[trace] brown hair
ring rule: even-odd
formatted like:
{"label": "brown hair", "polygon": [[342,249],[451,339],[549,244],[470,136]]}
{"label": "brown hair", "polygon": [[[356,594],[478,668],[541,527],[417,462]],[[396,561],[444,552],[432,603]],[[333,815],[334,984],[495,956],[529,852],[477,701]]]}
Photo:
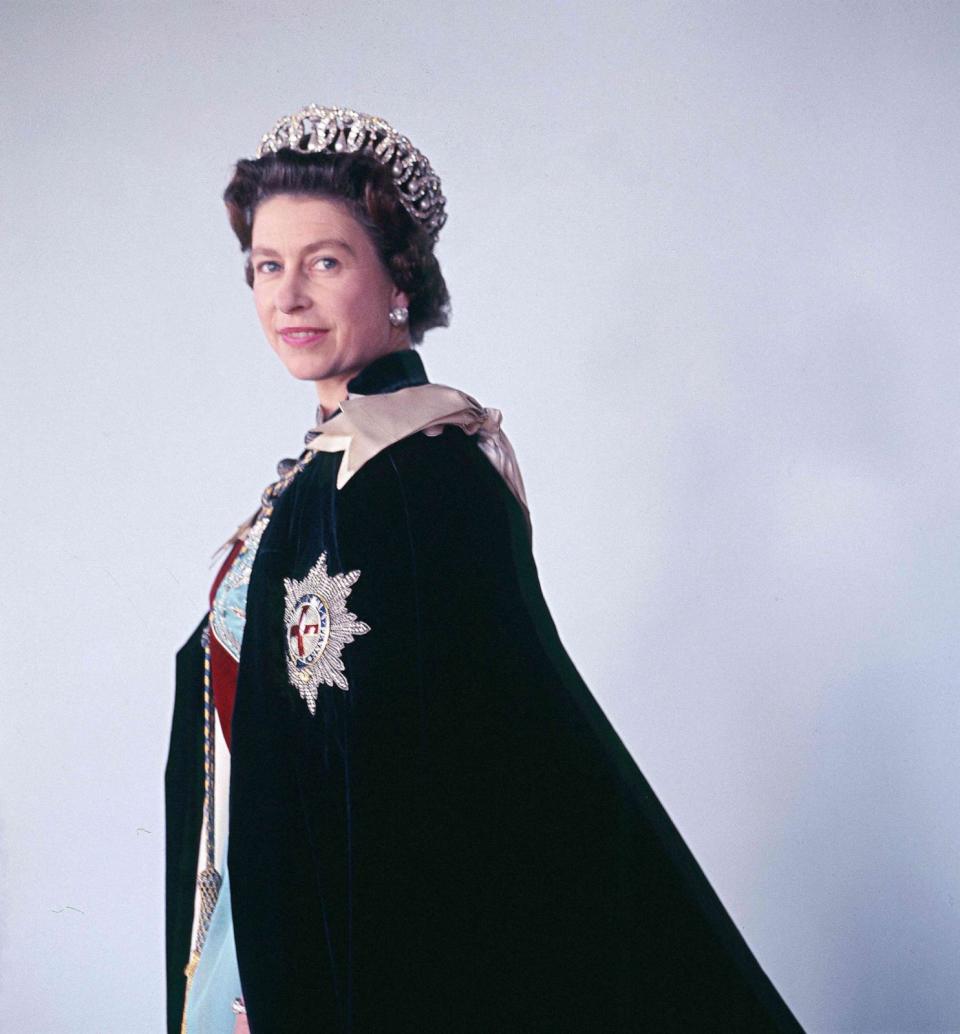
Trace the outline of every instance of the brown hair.
{"label": "brown hair", "polygon": [[[405,210],[394,185],[391,171],[369,156],[358,153],[330,154],[302,154],[285,148],[257,159],[241,159],[223,196],[232,227],[244,252],[250,251],[254,212],[261,201],[279,194],[321,197],[341,201],[368,234],[395,286],[409,297],[409,338],[418,344],[428,329],[449,324],[449,296],[429,235]],[[248,256],[246,267],[246,281],[253,286],[253,268]]]}

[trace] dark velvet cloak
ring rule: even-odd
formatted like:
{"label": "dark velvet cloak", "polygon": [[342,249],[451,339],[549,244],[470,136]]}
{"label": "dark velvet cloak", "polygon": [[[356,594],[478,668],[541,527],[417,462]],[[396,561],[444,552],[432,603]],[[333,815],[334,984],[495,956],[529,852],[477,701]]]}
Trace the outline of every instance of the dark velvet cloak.
{"label": "dark velvet cloak", "polygon": [[[253,1034],[432,1032],[744,1032],[800,1029],[750,952],[657,799],[579,676],[560,642],[542,596],[522,510],[475,440],[450,427],[437,437],[415,434],[374,457],[339,492],[334,485],[340,454],[319,454],[281,497],[258,551],[251,579],[233,725],[229,867],[239,968]],[[202,654],[197,630],[178,655],[176,700],[167,773],[168,1031],[179,1031],[191,922],[202,803]],[[330,573],[360,570],[347,607],[372,629],[343,650],[349,691],[321,685],[315,716],[287,680],[284,578],[301,579],[325,551]],[[408,351],[379,359],[350,384],[351,391],[368,395],[426,381],[418,355]],[[611,545],[600,533],[583,547],[605,563]]]}

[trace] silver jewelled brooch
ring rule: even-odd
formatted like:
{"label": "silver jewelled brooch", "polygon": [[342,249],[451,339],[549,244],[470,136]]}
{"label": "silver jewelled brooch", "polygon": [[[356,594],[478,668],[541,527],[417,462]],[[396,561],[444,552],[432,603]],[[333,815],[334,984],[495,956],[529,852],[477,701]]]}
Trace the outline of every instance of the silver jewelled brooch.
{"label": "silver jewelled brooch", "polygon": [[287,669],[290,680],[307,704],[311,714],[315,714],[320,683],[347,691],[349,686],[343,670],[342,649],[358,636],[368,633],[371,629],[346,608],[346,600],[362,572],[358,570],[332,576],[328,574],[324,551],[303,580],[283,579],[286,592],[284,615]]}

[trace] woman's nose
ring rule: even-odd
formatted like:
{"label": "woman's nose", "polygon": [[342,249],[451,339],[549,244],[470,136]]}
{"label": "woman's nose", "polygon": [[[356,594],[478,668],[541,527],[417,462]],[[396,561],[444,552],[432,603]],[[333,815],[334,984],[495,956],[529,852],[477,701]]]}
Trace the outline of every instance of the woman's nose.
{"label": "woman's nose", "polygon": [[283,279],[278,286],[275,302],[278,309],[284,312],[291,312],[298,311],[309,306],[310,302],[309,295],[306,291],[303,278],[298,271],[291,270]]}

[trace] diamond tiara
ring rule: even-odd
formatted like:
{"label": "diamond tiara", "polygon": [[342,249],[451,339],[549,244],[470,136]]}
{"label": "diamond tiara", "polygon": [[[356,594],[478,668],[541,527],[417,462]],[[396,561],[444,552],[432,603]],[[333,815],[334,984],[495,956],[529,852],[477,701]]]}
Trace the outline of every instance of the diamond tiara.
{"label": "diamond tiara", "polygon": [[262,139],[256,153],[257,159],[285,148],[304,154],[363,152],[390,169],[402,204],[407,211],[427,232],[434,242],[446,220],[445,203],[439,178],[424,155],[413,146],[407,137],[399,134],[383,119],[349,109],[320,107],[310,104],[294,114],[282,117]]}

